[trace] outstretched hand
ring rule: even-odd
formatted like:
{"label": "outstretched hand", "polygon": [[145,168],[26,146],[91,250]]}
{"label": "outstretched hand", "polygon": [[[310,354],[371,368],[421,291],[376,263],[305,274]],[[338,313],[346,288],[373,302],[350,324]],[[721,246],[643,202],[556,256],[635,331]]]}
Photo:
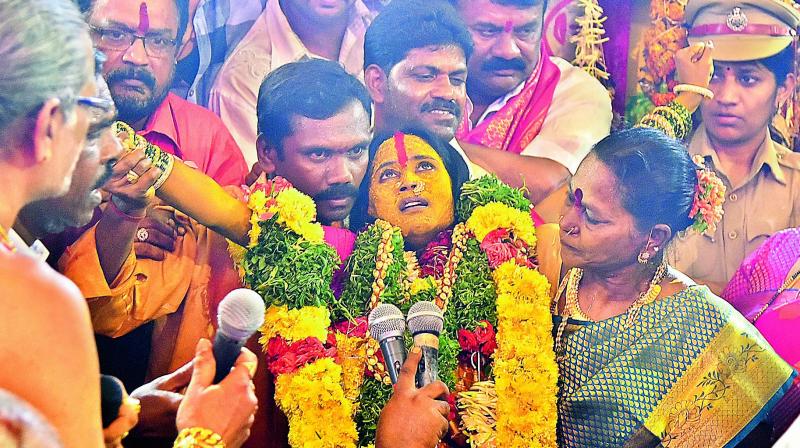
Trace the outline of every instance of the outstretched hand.
{"label": "outstretched hand", "polygon": [[437,399],[448,395],[449,391],[446,385],[440,381],[429,384],[418,390],[415,385],[415,376],[422,354],[419,348],[413,347],[400,371],[394,393],[382,411],[377,427],[376,448],[433,448],[447,434],[450,405],[445,401]]}
{"label": "outstretched hand", "polygon": [[184,397],[182,391],[187,387],[193,371],[193,363],[189,362],[174,372],[160,377],[132,391],[131,396],[141,401],[141,412],[139,416],[139,423],[133,432],[142,437],[151,437],[174,438],[177,433],[175,424],[178,409]]}
{"label": "outstretched hand", "polygon": [[216,370],[216,366],[211,343],[205,339],[201,339],[197,345],[192,376],[184,398],[178,410],[176,423],[179,431],[185,428],[201,427],[212,430],[221,436],[227,448],[236,448],[246,441],[249,435],[257,404],[252,377],[255,371],[257,360],[256,355],[244,347],[230,372],[219,384],[212,384]]}

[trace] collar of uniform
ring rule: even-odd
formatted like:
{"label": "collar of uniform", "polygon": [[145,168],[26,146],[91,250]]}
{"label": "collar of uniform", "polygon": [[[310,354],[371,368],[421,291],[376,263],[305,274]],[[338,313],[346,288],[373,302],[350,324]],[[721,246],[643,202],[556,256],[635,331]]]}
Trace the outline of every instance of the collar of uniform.
{"label": "collar of uniform", "polygon": [[[292,29],[283,11],[279,1],[266,2],[265,19],[271,43],[271,65],[273,69],[298,60],[305,56],[312,57],[319,57],[310,52]],[[372,14],[362,0],[356,0],[351,6],[348,30],[354,29],[360,26],[365,30]]]}
{"label": "collar of uniform", "polygon": [[141,133],[144,137],[152,133],[158,133],[171,140],[175,147],[179,148],[178,139],[178,132],[175,125],[173,101],[176,101],[180,98],[170,92],[151,116]]}
{"label": "collar of uniform", "polygon": [[[784,185],[786,184],[785,174],[779,162],[779,155],[767,129],[765,138],[758,151],[755,158],[749,174],[744,184],[750,182],[762,169],[766,164],[775,179],[780,183]],[[710,158],[716,171],[727,177],[721,169],[721,165],[717,154],[711,144],[705,127],[701,124],[696,131],[689,146],[689,153],[692,155],[700,155],[707,159]]]}

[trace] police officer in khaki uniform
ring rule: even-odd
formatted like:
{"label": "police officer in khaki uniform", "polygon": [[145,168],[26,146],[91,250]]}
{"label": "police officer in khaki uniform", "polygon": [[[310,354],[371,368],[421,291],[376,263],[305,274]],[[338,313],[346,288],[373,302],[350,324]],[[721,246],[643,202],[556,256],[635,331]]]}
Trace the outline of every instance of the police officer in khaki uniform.
{"label": "police officer in khaki uniform", "polygon": [[796,31],[800,22],[800,10],[789,1],[777,0],[689,0],[686,12],[690,43],[712,41],[714,45],[714,74],[709,86],[714,96],[703,101],[700,108],[702,123],[691,138],[689,153],[702,155],[723,181],[727,189],[722,222],[713,236],[703,236],[691,233],[678,238],[673,249],[672,264],[699,283],[708,284],[718,295],[745,257],[773,233],[786,228],[800,226],[800,153],[794,153],[770,138],[769,125],[780,106],[790,99],[796,85],[793,67]]}

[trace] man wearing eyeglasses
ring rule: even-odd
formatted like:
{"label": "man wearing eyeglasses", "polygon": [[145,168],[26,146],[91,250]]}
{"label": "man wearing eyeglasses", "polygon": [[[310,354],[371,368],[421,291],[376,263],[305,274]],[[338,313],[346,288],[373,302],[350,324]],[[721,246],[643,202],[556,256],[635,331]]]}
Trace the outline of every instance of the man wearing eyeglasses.
{"label": "man wearing eyeglasses", "polygon": [[95,0],[90,7],[88,19],[95,45],[106,54],[108,59],[103,70],[121,120],[128,123],[149,141],[195,166],[222,185],[241,185],[247,170],[241,152],[223,123],[212,113],[169,93],[175,73],[177,50],[188,22],[188,9],[186,1],[168,0]]}

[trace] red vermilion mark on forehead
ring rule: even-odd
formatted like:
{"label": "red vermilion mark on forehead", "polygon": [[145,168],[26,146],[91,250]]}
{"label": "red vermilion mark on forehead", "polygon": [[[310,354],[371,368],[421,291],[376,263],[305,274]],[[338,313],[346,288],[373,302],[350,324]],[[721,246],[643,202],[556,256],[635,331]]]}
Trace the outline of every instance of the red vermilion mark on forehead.
{"label": "red vermilion mark on forehead", "polygon": [[579,188],[577,188],[574,193],[575,197],[575,204],[577,207],[581,207],[582,205],[583,191]]}
{"label": "red vermilion mark on forehead", "polygon": [[142,36],[146,35],[150,28],[149,19],[147,4],[145,2],[141,2],[139,10],[139,20],[138,33]]}
{"label": "red vermilion mark on forehead", "polygon": [[513,21],[511,20],[507,20],[505,23],[504,27],[504,31],[507,33],[509,33],[513,31]]}
{"label": "red vermilion mark on forehead", "polygon": [[400,132],[396,132],[394,135],[395,148],[398,158],[398,162],[402,168],[406,168],[408,158],[404,141],[404,134]]}

